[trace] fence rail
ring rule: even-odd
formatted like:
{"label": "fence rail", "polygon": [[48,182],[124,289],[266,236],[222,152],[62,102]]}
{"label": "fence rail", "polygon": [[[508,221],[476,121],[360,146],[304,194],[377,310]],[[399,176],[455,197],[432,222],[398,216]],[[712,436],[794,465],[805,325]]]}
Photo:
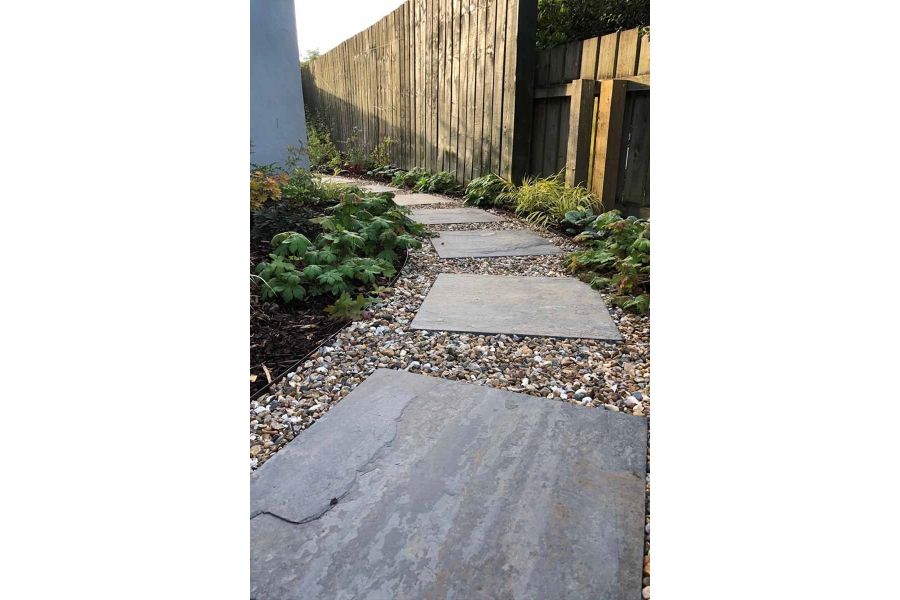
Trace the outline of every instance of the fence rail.
{"label": "fence rail", "polygon": [[533,88],[537,1],[533,0],[409,0],[380,21],[334,48],[303,69],[304,94],[312,112],[324,118],[335,140],[346,148],[348,140],[369,152],[387,136],[396,141],[389,151],[392,162],[404,168],[423,167],[431,171],[448,170],[465,182],[488,171],[518,177],[527,169],[531,96]]}

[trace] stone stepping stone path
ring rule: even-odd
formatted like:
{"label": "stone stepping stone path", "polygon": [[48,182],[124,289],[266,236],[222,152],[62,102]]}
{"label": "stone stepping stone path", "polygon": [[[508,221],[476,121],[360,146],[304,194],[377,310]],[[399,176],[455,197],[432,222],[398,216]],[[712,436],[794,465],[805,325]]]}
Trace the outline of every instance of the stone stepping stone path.
{"label": "stone stepping stone path", "polygon": [[556,254],[562,253],[563,250],[544,238],[529,230],[519,229],[515,230],[481,230],[441,232],[439,237],[430,238],[436,251],[441,258],[524,256]]}
{"label": "stone stepping stone path", "polygon": [[640,598],[642,581],[647,420],[476,385],[380,368],[302,435],[291,442],[251,476],[251,599],[264,600],[343,598],[511,598],[598,598],[612,600]]}
{"label": "stone stepping stone path", "polygon": [[364,190],[375,193],[388,192],[392,192],[396,194],[402,194],[407,191],[387,185],[369,181],[340,176],[330,175],[323,175],[322,179],[327,182],[341,184],[355,185]]}
{"label": "stone stepping stone path", "polygon": [[458,202],[458,200],[446,197],[442,197],[430,194],[418,193],[407,193],[395,199],[395,201],[398,205],[405,206],[414,206],[434,204],[444,204],[454,202]]}
{"label": "stone stepping stone path", "polygon": [[567,277],[526,277],[443,273],[438,276],[410,325],[410,329],[418,329],[485,334],[500,334],[595,339],[617,341],[622,339],[600,295],[586,284],[576,279]]}
{"label": "stone stepping stone path", "polygon": [[466,207],[461,208],[429,209],[412,209],[411,214],[411,219],[417,222],[428,225],[470,223],[487,223],[505,221],[502,217],[493,214],[478,208]]}

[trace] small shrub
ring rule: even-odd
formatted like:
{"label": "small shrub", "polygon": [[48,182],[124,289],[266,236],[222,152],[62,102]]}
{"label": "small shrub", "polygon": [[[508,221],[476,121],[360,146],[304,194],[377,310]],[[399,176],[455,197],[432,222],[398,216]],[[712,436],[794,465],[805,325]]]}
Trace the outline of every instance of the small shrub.
{"label": "small shrub", "polygon": [[399,170],[391,179],[391,184],[397,187],[413,188],[421,180],[428,177],[428,171],[418,167],[408,171]]}
{"label": "small shrub", "polygon": [[590,248],[569,254],[565,260],[567,270],[584,278],[596,289],[604,289],[613,293],[613,303],[644,315],[649,311],[650,257],[650,226],[648,221],[630,217],[623,219],[618,211],[614,210],[595,216],[584,211],[580,212],[573,211],[565,216],[565,220],[571,227],[583,229],[574,240],[588,244]]}
{"label": "small shrub", "polygon": [[330,131],[322,125],[309,120],[307,129],[308,137],[308,148],[307,150],[310,162],[312,168],[329,171],[334,171],[340,169],[342,162],[340,154],[332,140]]}
{"label": "small shrub", "polygon": [[350,173],[358,175],[374,167],[371,155],[362,147],[362,143],[360,139],[360,131],[358,127],[354,127],[345,143],[346,151],[345,153],[344,166]]}
{"label": "small shrub", "polygon": [[367,175],[376,179],[389,182],[393,180],[393,178],[399,174],[407,173],[406,171],[395,166],[387,165],[389,166],[378,167],[366,172]]}
{"label": "small shrub", "polygon": [[514,205],[516,213],[524,216],[526,220],[542,228],[558,224],[563,221],[566,213],[572,211],[582,211],[590,209],[600,210],[602,204],[597,197],[583,187],[570,187],[563,181],[561,172],[553,176],[544,178],[526,178],[520,186],[512,186],[498,196],[500,200]]}
{"label": "small shrub", "polygon": [[503,201],[497,198],[512,184],[507,181],[494,174],[489,174],[484,176],[474,179],[469,183],[466,189],[466,193],[465,204],[479,207],[483,206],[488,207],[502,205]]}
{"label": "small shrub", "polygon": [[442,171],[437,173],[420,177],[413,187],[414,191],[420,192],[437,193],[458,193],[462,191],[462,187],[453,174],[445,171]]}
{"label": "small shrub", "polygon": [[258,167],[250,173],[250,207],[252,211],[261,208],[270,202],[276,202],[280,200],[282,195],[282,187],[287,181],[287,175],[274,172],[270,166]]}
{"label": "small shrub", "polygon": [[390,165],[390,147],[396,143],[389,135],[375,146],[371,155],[371,162],[375,168],[383,168]]}

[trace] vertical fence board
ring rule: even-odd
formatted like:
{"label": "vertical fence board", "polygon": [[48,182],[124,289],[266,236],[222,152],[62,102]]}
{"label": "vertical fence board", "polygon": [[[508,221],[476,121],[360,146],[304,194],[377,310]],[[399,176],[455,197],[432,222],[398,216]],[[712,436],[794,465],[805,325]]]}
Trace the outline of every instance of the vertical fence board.
{"label": "vertical fence board", "polygon": [[627,77],[634,76],[637,71],[639,36],[639,30],[635,28],[620,33],[616,63],[616,77]]}
{"label": "vertical fence board", "polygon": [[614,33],[605,35],[600,38],[600,49],[597,72],[595,79],[607,79],[615,77],[616,70],[619,33]]}

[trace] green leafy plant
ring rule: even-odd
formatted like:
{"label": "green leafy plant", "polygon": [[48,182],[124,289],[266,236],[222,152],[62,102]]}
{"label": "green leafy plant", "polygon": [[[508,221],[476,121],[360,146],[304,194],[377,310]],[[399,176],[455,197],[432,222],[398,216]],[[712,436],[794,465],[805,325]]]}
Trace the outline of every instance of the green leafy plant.
{"label": "green leafy plant", "polygon": [[366,172],[366,174],[371,177],[384,181],[391,182],[396,175],[406,173],[406,171],[397,167],[388,164],[387,166],[377,167]]}
{"label": "green leafy plant", "polygon": [[350,134],[345,142],[344,164],[344,168],[353,174],[359,174],[368,170],[374,166],[371,155],[364,149],[359,127],[353,127]]}
{"label": "green leafy plant", "polygon": [[340,154],[332,140],[330,131],[322,124],[313,119],[307,121],[307,135],[308,139],[307,150],[311,166],[316,169],[333,172],[340,169],[342,162]]}
{"label": "green leafy plant", "polygon": [[511,183],[494,174],[490,174],[474,179],[468,184],[466,191],[465,204],[475,206],[484,207],[503,205],[503,201],[499,197],[507,188],[511,187]]}
{"label": "green leafy plant", "polygon": [[394,174],[391,180],[391,184],[397,187],[401,187],[410,188],[416,185],[422,179],[428,177],[428,171],[418,167],[408,171],[400,170]]}
{"label": "green leafy plant", "polygon": [[377,168],[383,168],[389,166],[390,162],[390,147],[395,144],[395,140],[388,136],[378,143],[373,150],[371,156],[371,163]]}
{"label": "green leafy plant", "polygon": [[378,298],[365,297],[361,294],[358,294],[355,299],[351,299],[351,296],[345,292],[331,305],[325,309],[331,318],[340,320],[347,319],[357,319],[365,308]]}
{"label": "green leafy plant", "polygon": [[583,228],[574,240],[587,244],[589,248],[569,254],[564,261],[567,270],[580,276],[596,289],[609,291],[614,294],[612,302],[624,308],[643,314],[649,312],[650,262],[650,226],[648,221],[634,217],[622,218],[618,210],[613,210],[596,216],[574,211],[567,214],[565,220],[570,226]]}
{"label": "green leafy plant", "polygon": [[569,211],[600,210],[602,205],[599,199],[585,188],[568,186],[564,181],[561,172],[553,176],[542,178],[527,177],[520,186],[511,186],[497,197],[502,201],[514,205],[516,213],[525,217],[527,221],[543,228],[561,223]]}
{"label": "green leafy plant", "polygon": [[272,236],[269,260],[259,262],[255,271],[266,285],[260,287],[263,300],[277,296],[287,303],[321,296],[336,299],[329,314],[341,317],[358,312],[365,305],[358,294],[355,301],[351,295],[362,289],[377,287],[380,279],[392,277],[396,272],[395,264],[401,251],[422,245],[414,236],[425,234],[425,227],[409,219],[409,210],[396,204],[392,194],[359,195],[347,192],[339,203],[325,210],[327,215],[309,220],[321,228],[321,232],[312,239],[296,231],[285,231]]}
{"label": "green leafy plant", "polygon": [[413,187],[416,192],[442,193],[458,193],[462,191],[462,187],[453,174],[445,171],[444,171],[420,177]]}

